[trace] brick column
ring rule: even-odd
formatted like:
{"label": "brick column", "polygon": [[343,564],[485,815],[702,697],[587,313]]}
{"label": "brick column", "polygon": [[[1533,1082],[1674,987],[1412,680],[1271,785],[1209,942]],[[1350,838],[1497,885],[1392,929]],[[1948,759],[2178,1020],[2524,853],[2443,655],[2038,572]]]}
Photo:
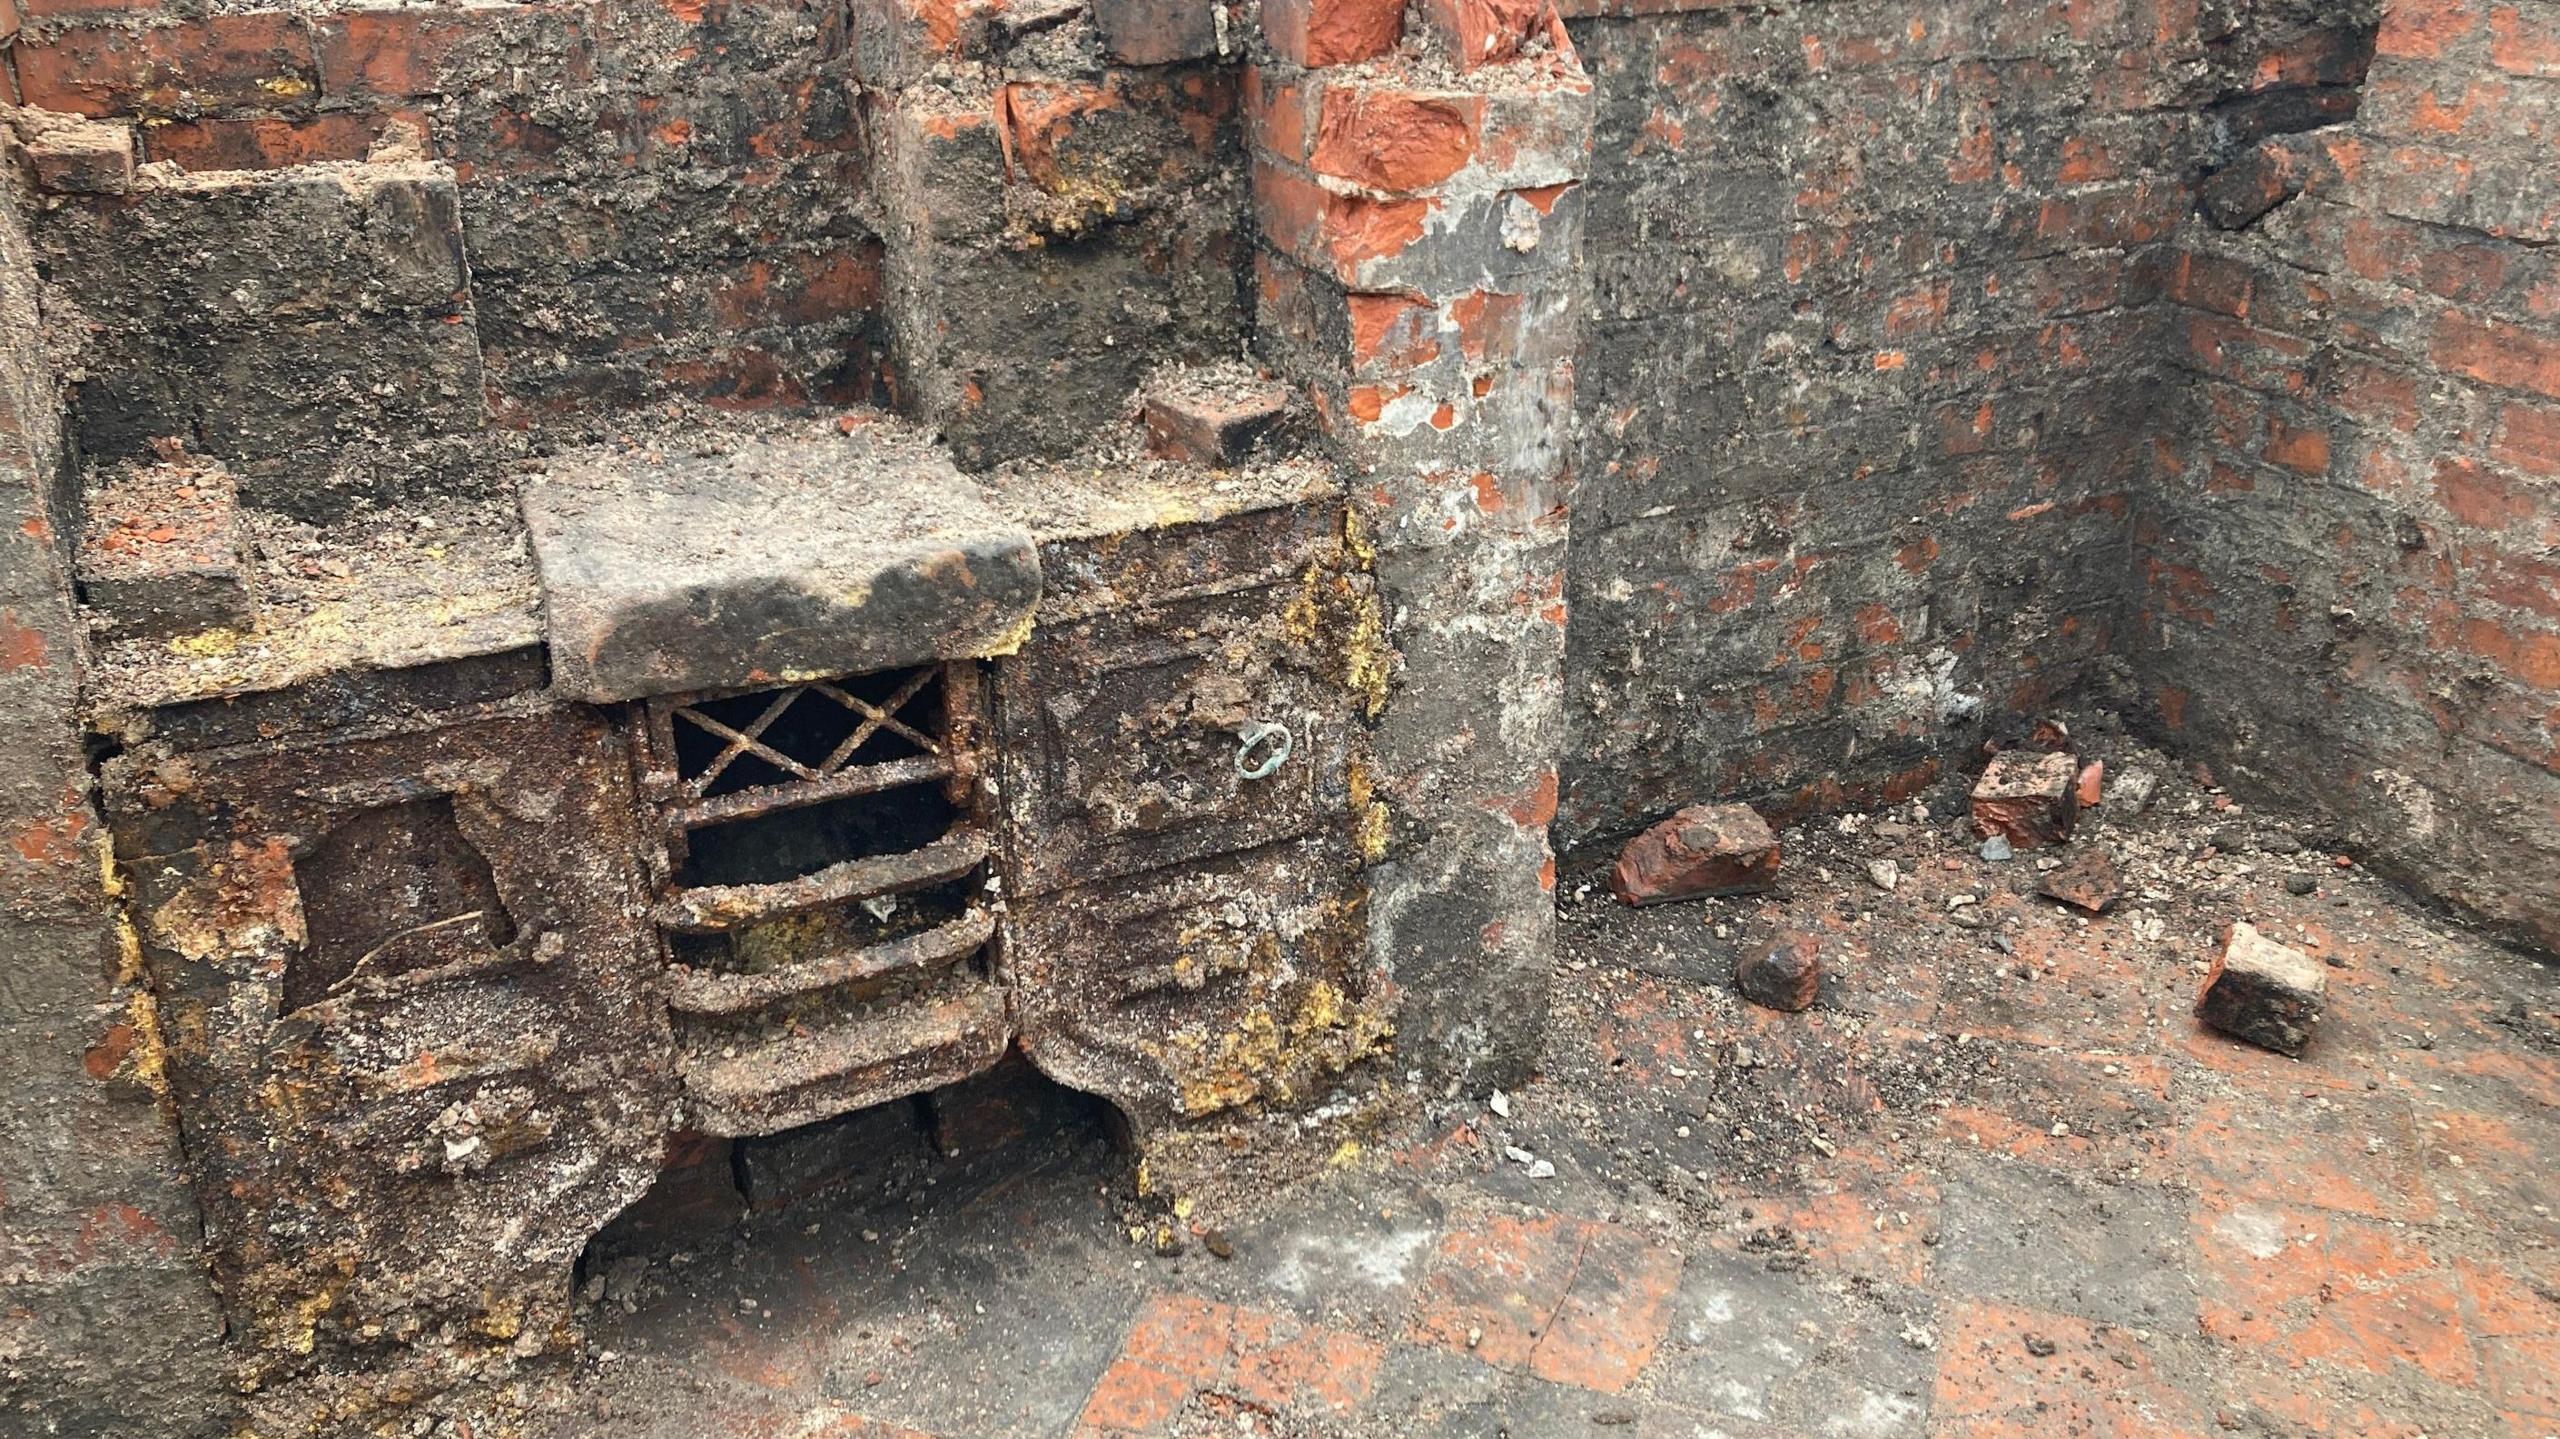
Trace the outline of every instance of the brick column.
{"label": "brick column", "polygon": [[227,1432],[221,1324],[200,1256],[201,1226],[159,1103],[158,1041],[148,995],[138,987],[104,878],[98,825],[76,714],[79,646],[60,534],[64,453],[54,381],[41,364],[32,256],[17,219],[16,158],[0,140],[0,956],[0,1251],[0,1433],[213,1435]]}
{"label": "brick column", "polygon": [[1306,387],[1334,452],[1353,474],[1351,524],[1370,550],[1399,663],[1390,696],[1377,719],[1375,788],[1393,817],[1385,855],[1372,874],[1371,944],[1401,993],[1398,1042],[1405,1062],[1457,1086],[1515,1079],[1533,1060],[1547,1011],[1554,867],[1548,840],[1562,739],[1563,580],[1582,198],[1592,121],[1592,89],[1553,10],[1535,0],[1437,0],[1423,8],[1432,34],[1400,37],[1401,0],[1268,0],[1263,13],[1273,59],[1247,74],[1257,220],[1260,342],[1268,359]]}

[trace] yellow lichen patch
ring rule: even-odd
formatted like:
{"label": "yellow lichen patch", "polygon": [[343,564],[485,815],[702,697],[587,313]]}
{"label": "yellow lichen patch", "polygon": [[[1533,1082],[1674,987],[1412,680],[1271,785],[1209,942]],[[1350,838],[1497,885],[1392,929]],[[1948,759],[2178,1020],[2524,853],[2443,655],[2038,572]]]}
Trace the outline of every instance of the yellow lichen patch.
{"label": "yellow lichen patch", "polygon": [[250,636],[236,629],[218,628],[169,639],[168,644],[169,651],[182,657],[204,659],[224,657],[233,654],[249,641]]}
{"label": "yellow lichen patch", "polygon": [[136,990],[127,1001],[127,1020],[135,1037],[133,1045],[123,1060],[124,1072],[134,1081],[141,1084],[157,1095],[166,1096],[165,1048],[161,1034],[157,999],[149,990]]}
{"label": "yellow lichen patch", "polygon": [[1333,1169],[1344,1169],[1357,1162],[1363,1154],[1363,1148],[1357,1140],[1345,1139],[1331,1154],[1326,1161],[1327,1167]]}
{"label": "yellow lichen patch", "polygon": [[1387,805],[1376,797],[1374,779],[1365,763],[1355,760],[1349,766],[1348,789],[1352,839],[1357,853],[1363,861],[1373,863],[1384,858],[1389,844],[1391,815]]}

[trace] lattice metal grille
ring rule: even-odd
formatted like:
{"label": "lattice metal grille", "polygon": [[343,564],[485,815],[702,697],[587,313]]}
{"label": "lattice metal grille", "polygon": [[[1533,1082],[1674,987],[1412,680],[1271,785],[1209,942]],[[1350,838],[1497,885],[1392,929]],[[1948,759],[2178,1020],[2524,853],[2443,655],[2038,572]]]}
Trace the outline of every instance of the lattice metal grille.
{"label": "lattice metal grille", "polygon": [[751,786],[795,780],[814,783],[839,774],[859,760],[873,763],[917,756],[946,757],[946,742],[941,733],[941,668],[929,667],[899,675],[883,697],[870,698],[838,683],[816,682],[749,694],[678,703],[668,710],[668,720],[717,742],[714,748],[675,737],[677,778],[684,797],[697,800]]}

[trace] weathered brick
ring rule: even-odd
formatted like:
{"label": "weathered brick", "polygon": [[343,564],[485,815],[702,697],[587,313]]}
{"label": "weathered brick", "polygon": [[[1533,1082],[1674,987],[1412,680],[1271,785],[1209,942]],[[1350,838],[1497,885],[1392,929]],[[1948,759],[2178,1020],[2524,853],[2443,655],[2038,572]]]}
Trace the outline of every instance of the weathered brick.
{"label": "weathered brick", "polygon": [[26,137],[24,148],[39,188],[69,194],[122,195],[132,188],[136,159],[133,129],[129,124],[105,123],[53,124]]}
{"label": "weathered brick", "polygon": [[1401,37],[1404,0],[1266,0],[1261,9],[1265,35],[1274,50],[1290,64],[1313,67],[1353,64],[1392,51]]}
{"label": "weathered brick", "polygon": [[2072,755],[2011,748],[1992,757],[1971,793],[1971,812],[1974,831],[1982,837],[2001,836],[2021,850],[2061,842],[2069,837],[2075,825],[2078,764]]}
{"label": "weathered brick", "polygon": [[1233,465],[1245,459],[1256,444],[1282,422],[1289,404],[1287,386],[1255,376],[1180,374],[1159,383],[1145,398],[1144,411],[1150,451],[1162,457],[1212,465]]}
{"label": "weathered brick", "polygon": [[2235,921],[2200,993],[2196,1012],[2206,1024],[2262,1047],[2297,1057],[2306,1048],[2324,1007],[2326,968],[2303,952],[2268,939],[2249,923]]}
{"label": "weathered brick", "polygon": [[254,616],[237,516],[237,491],[233,479],[220,464],[191,460],[172,444],[160,462],[123,467],[87,497],[78,571],[84,597],[94,616],[113,637],[165,639],[210,629],[248,627]]}
{"label": "weathered brick", "polygon": [[1798,934],[1748,946],[1736,963],[1737,987],[1750,1002],[1781,1012],[1798,1012],[1811,1008],[1820,993],[1822,975],[1819,940],[1811,934]]}
{"label": "weathered brick", "polygon": [[124,114],[191,115],[203,110],[277,111],[305,106],[317,96],[318,77],[310,30],[300,15],[278,10],[213,15],[166,26],[64,28],[38,38],[22,36],[14,49],[21,95],[27,105],[95,116]]}
{"label": "weathered brick", "polygon": [[1123,63],[1145,65],[1167,64],[1206,58],[1217,52],[1219,24],[1218,0],[1094,0],[1094,17],[1110,57]]}
{"label": "weathered brick", "polygon": [[1780,845],[1764,819],[1747,805],[1703,804],[1687,807],[1627,843],[1611,875],[1612,892],[1629,905],[1645,905],[1711,896],[1763,892],[1774,886],[1781,859]]}

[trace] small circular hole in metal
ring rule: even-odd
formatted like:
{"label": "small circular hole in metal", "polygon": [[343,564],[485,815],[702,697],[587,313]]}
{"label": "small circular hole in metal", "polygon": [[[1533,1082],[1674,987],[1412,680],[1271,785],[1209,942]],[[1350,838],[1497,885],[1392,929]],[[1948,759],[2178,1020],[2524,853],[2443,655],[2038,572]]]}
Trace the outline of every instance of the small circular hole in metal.
{"label": "small circular hole in metal", "polygon": [[[1275,773],[1291,755],[1294,745],[1293,735],[1285,725],[1256,719],[1245,724],[1238,729],[1239,744],[1234,763],[1239,776],[1248,781],[1262,780]],[[1257,760],[1257,751],[1264,751]]]}

